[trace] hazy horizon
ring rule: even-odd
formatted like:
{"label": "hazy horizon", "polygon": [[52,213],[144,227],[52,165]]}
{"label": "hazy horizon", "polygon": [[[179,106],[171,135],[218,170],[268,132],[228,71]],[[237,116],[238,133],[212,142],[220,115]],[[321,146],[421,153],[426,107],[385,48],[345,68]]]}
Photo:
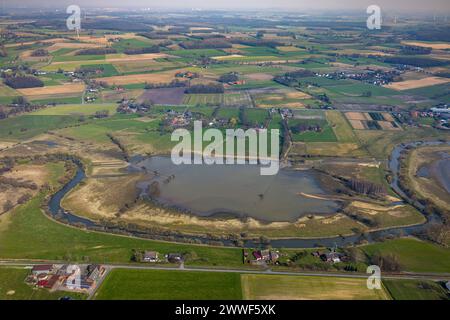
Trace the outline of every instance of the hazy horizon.
{"label": "hazy horizon", "polygon": [[243,9],[266,10],[272,8],[280,10],[319,11],[342,11],[365,10],[369,5],[374,4],[379,5],[383,11],[410,12],[425,12],[446,13],[450,12],[450,0],[430,0],[425,3],[420,0],[339,0],[317,0],[313,2],[302,0],[248,0],[244,2],[240,0],[168,0],[162,4],[161,1],[153,0],[134,0],[130,1],[116,0],[43,0],[39,1],[31,0],[1,0],[1,3],[4,8],[30,7],[31,8],[48,8],[52,7],[59,8],[73,4],[88,8],[98,7],[113,8],[140,8],[171,9],[223,9],[236,10]]}

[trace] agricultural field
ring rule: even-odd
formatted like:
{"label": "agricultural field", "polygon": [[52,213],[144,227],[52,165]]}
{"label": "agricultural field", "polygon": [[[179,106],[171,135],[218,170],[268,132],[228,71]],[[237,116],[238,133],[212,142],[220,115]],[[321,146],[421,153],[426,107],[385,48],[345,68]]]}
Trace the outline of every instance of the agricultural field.
{"label": "agricultural field", "polygon": [[348,120],[352,126],[356,130],[401,130],[401,128],[396,122],[392,115],[386,112],[382,113],[368,112],[346,112],[345,115]]}
{"label": "agricultural field", "polygon": [[395,82],[391,84],[386,86],[388,88],[400,91],[413,89],[432,86],[435,85],[442,84],[450,82],[450,79],[435,77],[429,77],[425,78],[416,80],[408,80],[400,82]]}
{"label": "agricultural field", "polygon": [[[159,270],[130,270],[116,269],[111,272],[100,289],[95,298],[98,300],[121,300],[125,299],[138,300],[238,300],[242,299],[242,295],[240,279],[240,275],[236,273],[202,272],[169,271]],[[180,283],[184,285],[180,291]],[[125,282],[127,287],[121,286]]]}
{"label": "agricultural field", "polygon": [[450,250],[430,243],[411,238],[401,238],[403,239],[390,240],[383,242],[369,245],[361,247],[361,248],[369,257],[375,254],[382,254],[387,255],[391,254],[396,256],[402,268],[402,270],[414,272],[426,272],[447,273],[449,272]]}
{"label": "agricultural field", "polygon": [[55,116],[86,115],[94,115],[97,111],[101,111],[105,110],[108,111],[111,116],[116,112],[117,106],[114,104],[65,104],[63,105],[59,105],[51,107],[32,113],[33,116]]}
{"label": "agricultural field", "polygon": [[391,298],[385,290],[368,290],[365,279],[338,278],[328,277],[302,277],[288,276],[266,275],[241,275],[242,287],[244,299],[253,300],[269,300],[273,299],[290,300],[373,300],[386,300]]}
{"label": "agricultural field", "polygon": [[442,283],[437,283],[432,281],[414,280],[384,280],[383,283],[387,290],[394,300],[450,300],[449,294],[448,294],[443,287]]}
{"label": "agricultural field", "polygon": [[184,100],[184,94],[185,88],[181,87],[182,88],[166,88],[154,89],[146,90],[138,99],[142,101],[147,101],[159,105],[178,105],[183,104]]}

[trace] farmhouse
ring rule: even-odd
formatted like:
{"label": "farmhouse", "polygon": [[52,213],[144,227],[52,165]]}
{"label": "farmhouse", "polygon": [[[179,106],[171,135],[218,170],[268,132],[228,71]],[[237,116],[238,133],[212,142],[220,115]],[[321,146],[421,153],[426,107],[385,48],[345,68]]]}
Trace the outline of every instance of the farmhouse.
{"label": "farmhouse", "polygon": [[266,250],[256,250],[252,252],[253,258],[254,256],[254,260],[250,261],[251,262],[255,264],[268,263],[275,263],[279,258],[279,253],[268,249],[264,249]]}
{"label": "farmhouse", "polygon": [[158,252],[154,251],[145,251],[143,258],[143,261],[146,262],[158,262]]}
{"label": "farmhouse", "polygon": [[32,274],[37,277],[38,276],[41,274],[50,274],[53,270],[53,265],[34,265],[32,269]]}
{"label": "farmhouse", "polygon": [[168,261],[168,262],[173,263],[181,263],[183,260],[183,258],[181,254],[177,253],[170,253],[166,256]]}

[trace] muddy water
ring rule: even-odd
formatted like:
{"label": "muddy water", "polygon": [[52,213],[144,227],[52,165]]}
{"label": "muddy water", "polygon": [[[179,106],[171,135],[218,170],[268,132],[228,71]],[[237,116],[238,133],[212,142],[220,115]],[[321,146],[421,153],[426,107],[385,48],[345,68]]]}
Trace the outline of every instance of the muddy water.
{"label": "muddy water", "polygon": [[311,170],[297,171],[282,168],[276,176],[260,176],[260,166],[254,165],[174,165],[169,157],[152,157],[136,163],[136,167],[144,167],[151,172],[155,171],[157,175],[153,180],[140,184],[140,188],[145,191],[148,185],[157,180],[159,184],[159,194],[155,197],[159,202],[187,210],[197,215],[202,216],[220,215],[241,217],[246,216],[265,221],[294,221],[303,216],[310,214],[330,215],[336,212],[340,206],[335,202],[326,200],[309,198],[299,195],[300,192],[308,194],[325,194],[317,179],[317,173]]}
{"label": "muddy water", "polygon": [[440,160],[437,164],[436,167],[437,173],[437,177],[440,183],[450,195],[450,154],[445,154],[444,159]]}

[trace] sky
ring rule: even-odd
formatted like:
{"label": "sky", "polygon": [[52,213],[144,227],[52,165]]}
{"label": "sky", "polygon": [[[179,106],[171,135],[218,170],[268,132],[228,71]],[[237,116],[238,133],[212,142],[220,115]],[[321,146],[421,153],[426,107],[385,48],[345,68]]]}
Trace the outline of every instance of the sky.
{"label": "sky", "polygon": [[273,8],[290,10],[295,9],[300,11],[313,10],[365,10],[369,5],[374,4],[380,6],[383,11],[393,10],[400,12],[417,12],[421,11],[441,13],[446,12],[450,12],[450,0],[346,0],[167,0],[163,1],[159,0],[0,0],[5,7],[31,6],[32,7],[45,7],[49,6],[62,7],[72,4],[78,5],[81,7],[140,7],[178,9],[188,9],[192,8],[207,9],[264,9]]}

